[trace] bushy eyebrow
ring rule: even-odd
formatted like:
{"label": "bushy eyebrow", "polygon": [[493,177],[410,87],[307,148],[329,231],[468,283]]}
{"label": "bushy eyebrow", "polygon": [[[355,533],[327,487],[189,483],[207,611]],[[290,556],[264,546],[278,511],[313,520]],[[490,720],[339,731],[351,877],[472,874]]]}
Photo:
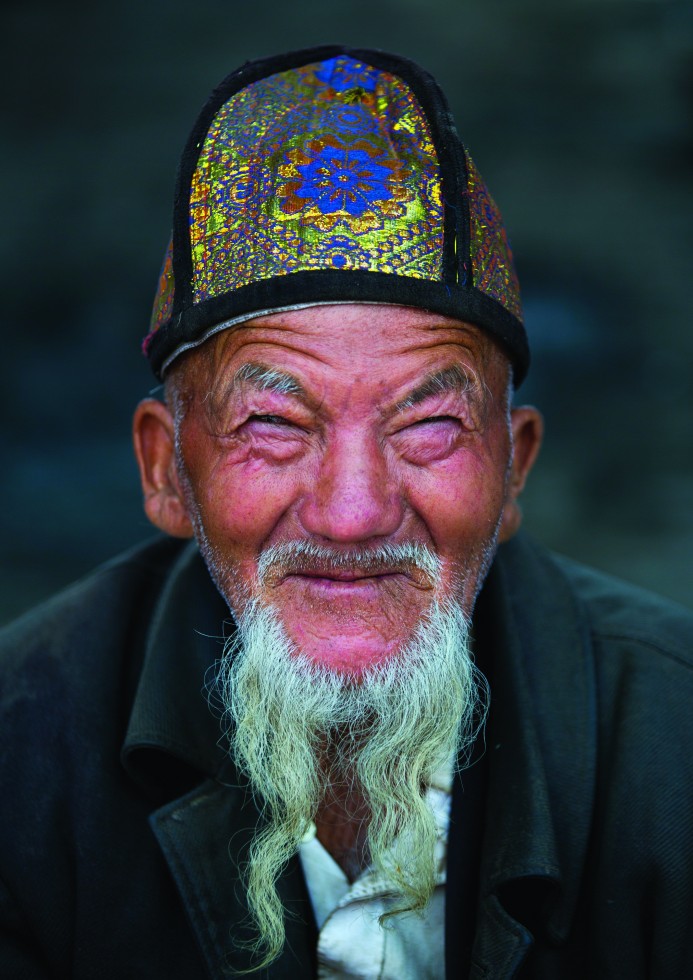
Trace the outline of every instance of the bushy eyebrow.
{"label": "bushy eyebrow", "polygon": [[232,379],[230,389],[235,390],[245,382],[258,390],[276,392],[282,394],[306,397],[305,390],[295,377],[288,373],[274,369],[258,363],[247,362],[236,371]]}
{"label": "bushy eyebrow", "polygon": [[396,404],[394,411],[401,412],[425,401],[429,398],[449,392],[454,392],[458,394],[463,394],[478,388],[478,382],[467,373],[464,369],[457,365],[443,369],[429,376],[402,400]]}
{"label": "bushy eyebrow", "polygon": [[247,362],[238,369],[229,380],[225,379],[212,387],[207,393],[204,399],[207,411],[213,415],[219,414],[228,403],[232,396],[244,386],[248,385],[258,391],[267,391],[304,398],[307,398],[305,390],[298,380],[291,374],[269,367],[260,363]]}

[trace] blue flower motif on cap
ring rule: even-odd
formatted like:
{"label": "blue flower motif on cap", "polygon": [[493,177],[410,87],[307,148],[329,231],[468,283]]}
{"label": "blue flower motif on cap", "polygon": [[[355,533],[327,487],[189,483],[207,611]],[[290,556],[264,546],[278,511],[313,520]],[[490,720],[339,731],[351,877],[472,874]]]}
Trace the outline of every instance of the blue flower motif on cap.
{"label": "blue flower motif on cap", "polygon": [[339,57],[325,60],[319,69],[315,71],[315,77],[326,84],[335,92],[342,92],[357,87],[368,92],[375,91],[379,73],[376,69],[358,62]]}
{"label": "blue flower motif on cap", "polygon": [[370,204],[393,197],[389,184],[392,178],[392,170],[374,160],[363,150],[325,145],[310,162],[297,167],[301,177],[301,182],[294,191],[295,197],[314,200],[322,213],[344,211],[353,216],[361,215]]}
{"label": "blue flower motif on cap", "polygon": [[357,234],[383,226],[384,221],[403,214],[402,202],[411,199],[412,195],[404,181],[406,170],[401,161],[389,154],[387,145],[380,145],[376,139],[348,142],[330,133],[309,139],[301,146],[290,151],[287,156],[289,163],[282,171],[287,177],[277,194],[282,212],[290,216],[301,214],[304,220],[325,232],[342,223]]}

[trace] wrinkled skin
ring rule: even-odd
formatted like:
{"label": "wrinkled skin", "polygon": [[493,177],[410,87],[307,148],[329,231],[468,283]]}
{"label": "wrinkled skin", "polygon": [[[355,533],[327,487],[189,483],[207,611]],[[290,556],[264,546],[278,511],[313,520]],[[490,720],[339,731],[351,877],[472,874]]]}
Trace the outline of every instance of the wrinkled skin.
{"label": "wrinkled skin", "polygon": [[[239,612],[249,597],[258,595],[275,605],[290,637],[315,661],[352,676],[397,654],[433,600],[455,597],[469,615],[498,540],[510,538],[520,523],[517,500],[541,441],[541,416],[531,407],[507,411],[508,361],[496,344],[479,328],[416,309],[384,305],[352,304],[316,307],[260,317],[216,336],[175,363],[169,383],[170,407],[147,398],[135,414],[134,434],[149,519],[166,533],[185,537],[196,533],[214,579],[234,611]],[[441,577],[435,588],[412,570],[386,569],[374,576],[355,565],[339,571],[314,566],[258,584],[258,557],[269,545],[308,540],[343,553],[406,540],[427,545],[440,559]],[[245,364],[291,375],[301,392],[266,390],[253,379],[230,383]],[[416,391],[433,374],[448,380],[436,390]]]}

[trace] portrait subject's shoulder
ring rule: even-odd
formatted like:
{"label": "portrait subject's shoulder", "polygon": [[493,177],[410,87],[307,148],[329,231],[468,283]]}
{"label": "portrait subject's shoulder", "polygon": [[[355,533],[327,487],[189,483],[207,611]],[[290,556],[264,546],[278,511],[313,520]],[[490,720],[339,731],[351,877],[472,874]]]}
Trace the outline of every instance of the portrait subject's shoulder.
{"label": "portrait subject's shoulder", "polygon": [[67,694],[68,687],[78,691],[81,686],[90,686],[96,698],[100,676],[106,684],[123,668],[123,660],[136,655],[137,648],[143,644],[151,611],[170,567],[181,550],[181,542],[170,539],[159,539],[133,549],[105,564],[4,627],[0,631],[0,720],[10,710],[15,711],[23,701],[37,705],[44,699],[50,701]]}
{"label": "portrait subject's shoulder", "polygon": [[677,663],[693,673],[693,611],[665,597],[559,555],[550,554],[550,559],[569,583],[586,614],[589,629],[594,642],[603,646],[633,647],[648,651],[656,658],[661,657]]}
{"label": "portrait subject's shoulder", "polygon": [[[106,903],[114,901],[123,920],[128,918],[127,884],[138,869],[154,890],[160,881],[147,875],[150,837],[142,832],[153,801],[127,773],[121,756],[153,624],[165,590],[187,558],[187,543],[165,538],[133,550],[109,562],[0,631],[0,780],[5,796],[0,812],[0,976],[125,976],[129,968],[77,968],[78,956],[104,958],[98,932],[106,916]],[[39,974],[38,963],[49,965]]]}
{"label": "portrait subject's shoulder", "polygon": [[577,629],[592,643],[610,646],[630,645],[649,649],[652,653],[676,660],[687,669],[693,668],[693,611],[669,599],[556,553],[540,544],[523,531],[500,547],[489,577],[493,591],[503,593],[510,597],[516,617],[520,616],[528,623],[535,638],[561,632],[568,624]]}

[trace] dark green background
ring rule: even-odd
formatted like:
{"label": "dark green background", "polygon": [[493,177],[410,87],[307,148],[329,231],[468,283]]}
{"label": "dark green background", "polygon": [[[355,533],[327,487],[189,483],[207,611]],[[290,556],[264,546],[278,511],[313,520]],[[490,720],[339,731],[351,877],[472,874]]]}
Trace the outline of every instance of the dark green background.
{"label": "dark green background", "polygon": [[140,353],[169,224],[176,160],[197,111],[216,82],[245,59],[330,41],[395,50],[418,61],[434,73],[447,91],[461,134],[503,210],[516,254],[536,363],[521,396],[539,403],[547,416],[547,445],[525,497],[526,523],[537,537],[556,548],[693,605],[690,564],[693,541],[692,223],[693,143],[693,6],[676,0],[390,0],[335,3],[198,2],[38,3],[4,2],[2,38],[2,374],[0,618],[6,618],[148,533],[129,446],[130,409],[152,383]]}

